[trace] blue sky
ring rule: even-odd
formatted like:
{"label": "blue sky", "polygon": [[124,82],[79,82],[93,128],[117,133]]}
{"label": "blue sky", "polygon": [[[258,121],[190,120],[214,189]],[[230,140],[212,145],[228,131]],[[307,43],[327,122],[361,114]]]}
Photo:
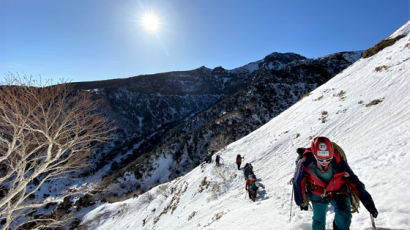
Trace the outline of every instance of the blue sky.
{"label": "blue sky", "polygon": [[[273,52],[294,52],[307,57],[317,57],[337,52],[367,49],[386,37],[410,19],[410,8],[408,0],[347,0],[340,1],[318,0],[259,0],[255,1],[245,0],[101,0],[0,0],[0,74],[2,78],[9,73],[15,73],[31,75],[45,79],[55,79],[64,78],[70,81],[86,81],[128,77],[144,74],[194,69],[203,65],[212,68],[219,66],[230,69],[258,60]],[[156,33],[150,33],[141,26],[141,17],[148,11],[156,12],[161,23]]]}

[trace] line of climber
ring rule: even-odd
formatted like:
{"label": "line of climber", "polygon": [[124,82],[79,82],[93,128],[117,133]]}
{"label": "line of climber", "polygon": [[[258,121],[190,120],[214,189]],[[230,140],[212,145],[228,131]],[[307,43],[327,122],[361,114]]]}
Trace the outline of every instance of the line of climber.
{"label": "line of climber", "polygon": [[[246,163],[243,169],[244,173],[244,177],[246,182],[245,187],[246,191],[248,194],[249,198],[253,201],[257,200],[256,199],[257,192],[259,188],[264,188],[264,185],[258,182],[256,177],[253,171],[253,167],[250,163]],[[236,161],[237,167],[239,171],[241,168],[241,164],[244,158],[239,154],[237,154]],[[220,167],[221,156],[218,154],[216,154],[215,159],[215,163],[216,167]],[[211,153],[207,155],[206,155],[204,160],[207,164],[212,162],[212,153]]]}
{"label": "line of climber", "polygon": [[[250,164],[252,163],[246,163],[243,169],[244,173],[244,177],[246,181],[245,188],[248,194],[249,198],[253,201],[257,200],[256,199],[257,192],[259,188],[264,188],[264,185],[260,183],[257,182],[257,180],[256,176],[253,171],[253,166]],[[239,154],[238,154],[236,159],[237,167],[238,165],[238,170],[240,170],[240,166],[242,161],[244,158]]]}

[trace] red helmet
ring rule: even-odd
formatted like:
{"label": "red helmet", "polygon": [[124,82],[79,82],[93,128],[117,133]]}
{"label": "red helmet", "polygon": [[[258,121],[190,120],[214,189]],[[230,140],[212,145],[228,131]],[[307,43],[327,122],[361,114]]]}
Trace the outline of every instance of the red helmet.
{"label": "red helmet", "polygon": [[312,152],[316,158],[327,159],[332,158],[334,155],[334,150],[333,146],[331,142],[328,138],[321,136],[317,136],[319,137],[315,137],[312,142],[311,147]]}

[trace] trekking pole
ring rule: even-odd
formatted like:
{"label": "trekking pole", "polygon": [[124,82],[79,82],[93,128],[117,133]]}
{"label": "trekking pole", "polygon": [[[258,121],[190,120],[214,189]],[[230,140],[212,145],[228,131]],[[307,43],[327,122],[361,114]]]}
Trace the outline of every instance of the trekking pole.
{"label": "trekking pole", "polygon": [[376,230],[376,226],[375,223],[374,218],[371,213],[370,216],[372,226],[372,230]]}
{"label": "trekking pole", "polygon": [[289,223],[291,223],[292,213],[293,198],[294,192],[292,187],[292,190],[290,202],[290,212]]}

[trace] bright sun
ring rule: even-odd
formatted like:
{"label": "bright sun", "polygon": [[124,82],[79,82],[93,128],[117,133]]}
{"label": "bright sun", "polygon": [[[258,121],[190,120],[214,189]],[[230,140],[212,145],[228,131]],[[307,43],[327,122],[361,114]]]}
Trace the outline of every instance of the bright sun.
{"label": "bright sun", "polygon": [[142,18],[142,24],[145,29],[150,32],[155,32],[158,30],[159,26],[160,23],[158,18],[156,14],[152,12],[148,12],[150,13],[146,13]]}

